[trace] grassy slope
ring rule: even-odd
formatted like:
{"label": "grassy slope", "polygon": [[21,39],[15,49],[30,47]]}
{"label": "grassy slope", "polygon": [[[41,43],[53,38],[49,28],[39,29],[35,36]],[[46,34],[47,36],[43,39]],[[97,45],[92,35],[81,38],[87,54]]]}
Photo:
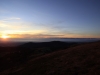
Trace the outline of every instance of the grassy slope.
{"label": "grassy slope", "polygon": [[100,48],[100,42],[95,42],[97,43],[91,43],[83,45],[78,46],[76,47],[70,48],[66,50],[58,51],[52,53],[39,57],[36,58],[31,60],[26,64],[23,67],[23,65],[18,68],[19,69],[13,69],[15,68],[7,70],[6,70],[0,73],[0,75],[100,75]]}

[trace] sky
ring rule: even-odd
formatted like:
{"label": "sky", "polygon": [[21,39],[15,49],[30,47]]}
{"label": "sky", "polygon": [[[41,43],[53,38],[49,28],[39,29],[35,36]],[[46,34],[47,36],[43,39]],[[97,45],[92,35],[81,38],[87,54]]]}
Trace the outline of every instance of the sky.
{"label": "sky", "polygon": [[21,39],[42,38],[100,38],[100,0],[0,0],[0,38],[12,38]]}

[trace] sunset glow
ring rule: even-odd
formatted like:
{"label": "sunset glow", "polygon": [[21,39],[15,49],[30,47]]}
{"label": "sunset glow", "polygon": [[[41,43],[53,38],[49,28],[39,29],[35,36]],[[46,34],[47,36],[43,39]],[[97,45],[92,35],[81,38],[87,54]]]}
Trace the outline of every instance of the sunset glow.
{"label": "sunset glow", "polygon": [[0,38],[5,39],[10,39],[8,40],[16,39],[20,40],[23,39],[28,39],[45,38],[100,38],[100,12],[99,14],[100,8],[100,2],[95,0],[91,1],[87,0],[89,1],[81,0],[82,1],[74,0],[42,0],[44,1],[40,0],[1,0],[0,3]]}
{"label": "sunset glow", "polygon": [[1,38],[3,39],[7,39],[11,36],[6,35],[2,35]]}

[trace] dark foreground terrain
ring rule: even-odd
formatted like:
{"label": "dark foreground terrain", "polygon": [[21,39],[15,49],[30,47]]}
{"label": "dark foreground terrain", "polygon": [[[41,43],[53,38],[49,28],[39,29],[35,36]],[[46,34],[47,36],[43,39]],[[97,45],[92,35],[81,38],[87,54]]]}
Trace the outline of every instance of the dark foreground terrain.
{"label": "dark foreground terrain", "polygon": [[68,43],[56,41],[52,42],[38,43],[32,43],[32,42],[17,46],[18,47],[0,47],[0,75],[100,75],[100,42],[84,43],[83,44],[77,43]]}

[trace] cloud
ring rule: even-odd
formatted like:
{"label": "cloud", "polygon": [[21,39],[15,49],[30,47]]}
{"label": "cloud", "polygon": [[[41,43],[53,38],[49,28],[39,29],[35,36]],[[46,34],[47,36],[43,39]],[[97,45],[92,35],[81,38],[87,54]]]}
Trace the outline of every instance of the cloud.
{"label": "cloud", "polygon": [[7,34],[13,38],[29,38],[27,39],[34,38],[60,38],[64,36],[65,35],[55,35],[43,34]]}
{"label": "cloud", "polygon": [[21,18],[17,17],[11,17],[9,18],[3,19],[0,21],[7,22],[5,21],[16,20],[21,20]]}
{"label": "cloud", "polygon": [[55,34],[57,35],[49,34],[7,34],[13,38],[17,38],[30,39],[36,39],[40,38],[38,39],[43,38],[100,38],[100,36],[89,35],[85,35],[71,34],[65,34],[67,35],[63,34]]}
{"label": "cloud", "polygon": [[[31,30],[33,28],[31,24],[29,23],[28,23],[21,21],[17,21],[15,20],[20,20],[20,18],[11,18],[7,19],[4,19],[0,20],[0,30],[4,31],[7,30],[20,30],[18,31],[23,30],[27,31],[25,30]],[[13,22],[13,20],[14,20],[14,21]]]}
{"label": "cloud", "polygon": [[16,34],[20,35],[25,34],[30,34],[28,35],[35,34],[33,35],[44,33],[47,31],[45,30],[26,30],[28,31],[22,30],[6,30],[1,32],[3,33],[1,34],[9,34],[13,35],[14,34],[15,35]]}
{"label": "cloud", "polygon": [[21,29],[22,27],[20,24],[16,23],[10,23],[2,21],[0,21],[0,29],[8,30],[12,30],[13,28],[13,30],[17,29]]}
{"label": "cloud", "polygon": [[[30,30],[46,30],[47,28],[47,27],[39,24],[26,22],[22,20],[19,19],[21,18],[15,18],[11,17],[13,18],[5,19],[0,20],[0,29],[9,30],[25,30],[23,31]],[[16,21],[19,20],[21,21]],[[13,20],[14,20],[14,21],[13,22]]]}

